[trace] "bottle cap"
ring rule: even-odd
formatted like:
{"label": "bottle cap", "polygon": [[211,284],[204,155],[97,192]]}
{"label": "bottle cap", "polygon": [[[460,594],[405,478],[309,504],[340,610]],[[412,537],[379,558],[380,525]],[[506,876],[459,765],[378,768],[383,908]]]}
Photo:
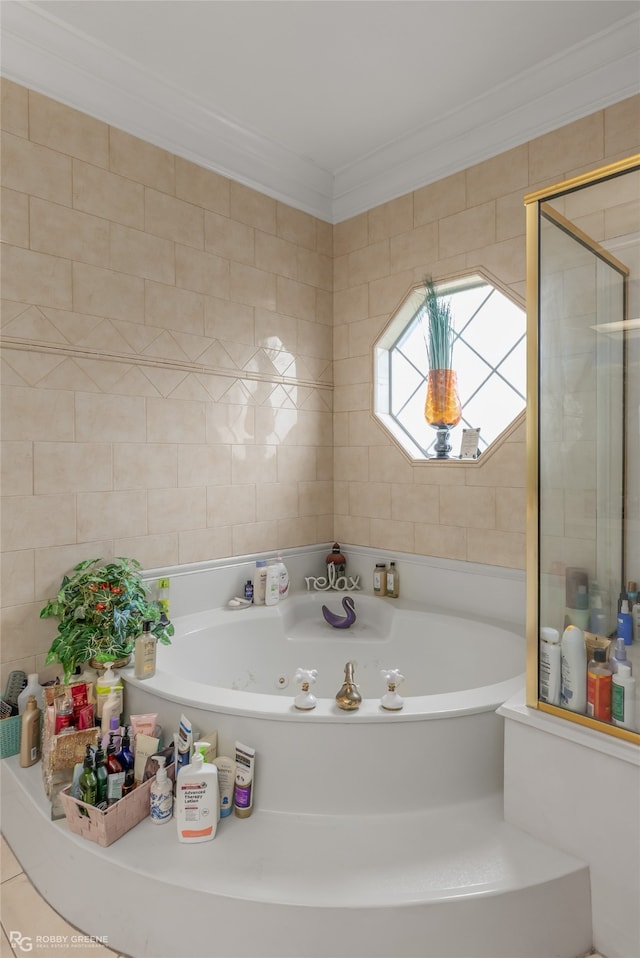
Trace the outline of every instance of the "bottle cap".
{"label": "bottle cap", "polygon": [[595,648],[594,653],[594,660],[600,662],[606,662],[606,650],[602,648]]}
{"label": "bottle cap", "polygon": [[560,638],[560,635],[557,629],[550,627],[540,627],[540,638],[544,641],[554,644],[559,642]]}

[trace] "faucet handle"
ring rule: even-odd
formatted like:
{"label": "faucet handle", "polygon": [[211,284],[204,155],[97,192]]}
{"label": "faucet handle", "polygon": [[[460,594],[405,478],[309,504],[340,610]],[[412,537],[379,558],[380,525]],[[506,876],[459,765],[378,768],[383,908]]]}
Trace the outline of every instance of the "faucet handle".
{"label": "faucet handle", "polygon": [[300,710],[311,710],[317,705],[317,699],[309,690],[311,685],[316,683],[318,673],[316,669],[309,670],[298,668],[294,676],[295,683],[302,683],[301,688],[301,692],[294,698],[294,707]]}
{"label": "faucet handle", "polygon": [[398,669],[382,669],[380,673],[382,678],[387,682],[387,692],[381,697],[381,706],[386,710],[394,711],[402,709],[404,702],[403,698],[396,691],[397,686],[404,681],[404,677]]}

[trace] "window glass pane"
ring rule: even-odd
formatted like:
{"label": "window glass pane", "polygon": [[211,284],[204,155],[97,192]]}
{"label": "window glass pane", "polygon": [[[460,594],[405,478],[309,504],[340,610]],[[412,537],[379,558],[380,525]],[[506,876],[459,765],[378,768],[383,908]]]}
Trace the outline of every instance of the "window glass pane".
{"label": "window glass pane", "polygon": [[512,353],[502,362],[498,368],[500,373],[522,396],[522,405],[524,406],[526,391],[526,341],[523,339]]}
{"label": "window glass pane", "polygon": [[405,356],[397,351],[393,351],[391,358],[391,415],[398,414],[410,397],[424,382],[424,377],[416,370],[415,366],[408,361]]}
{"label": "window glass pane", "polygon": [[458,388],[459,396],[463,406],[492,372],[492,368],[471,350],[462,341],[458,341],[454,349],[454,357],[453,361],[457,372]]}
{"label": "window glass pane", "polygon": [[522,322],[517,321],[514,306],[502,296],[494,293],[466,329],[464,333],[464,339],[486,359],[492,366],[496,366],[518,340],[524,331]]}
{"label": "window glass pane", "polygon": [[498,377],[493,375],[488,383],[470,402],[465,408],[464,414],[474,428],[480,428],[482,436],[489,442],[493,441],[499,433],[508,426],[521,411],[523,407],[522,401],[512,388],[506,384]]}

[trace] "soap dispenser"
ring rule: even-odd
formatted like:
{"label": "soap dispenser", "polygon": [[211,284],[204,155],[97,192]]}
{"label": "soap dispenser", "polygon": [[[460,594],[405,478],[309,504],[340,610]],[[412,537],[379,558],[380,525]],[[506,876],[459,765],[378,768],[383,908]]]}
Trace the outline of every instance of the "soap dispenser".
{"label": "soap dispenser", "polygon": [[162,824],[168,822],[173,816],[173,786],[169,780],[165,766],[166,756],[158,755],[153,758],[159,764],[155,779],[151,786],[150,795],[150,816],[153,824]]}

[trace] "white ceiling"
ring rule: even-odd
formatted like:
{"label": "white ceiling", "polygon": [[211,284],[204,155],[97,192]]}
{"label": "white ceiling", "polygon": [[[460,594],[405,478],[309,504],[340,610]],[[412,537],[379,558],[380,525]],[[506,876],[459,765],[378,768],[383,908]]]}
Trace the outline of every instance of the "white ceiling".
{"label": "white ceiling", "polygon": [[633,0],[303,0],[44,0],[33,2],[3,1],[0,7],[3,75],[333,223],[463,168],[640,91],[640,2]]}

